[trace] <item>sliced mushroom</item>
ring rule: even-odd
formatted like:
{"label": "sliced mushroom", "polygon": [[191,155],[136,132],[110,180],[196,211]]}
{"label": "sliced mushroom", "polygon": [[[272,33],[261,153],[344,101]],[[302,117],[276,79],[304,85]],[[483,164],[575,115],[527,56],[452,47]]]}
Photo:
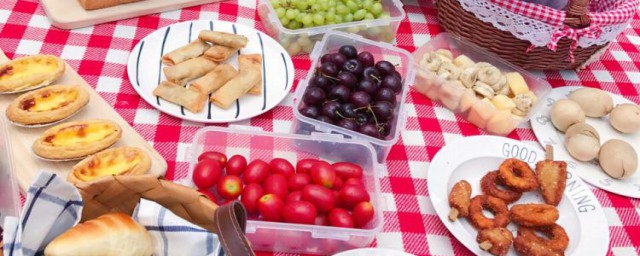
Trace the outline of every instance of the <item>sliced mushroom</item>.
{"label": "sliced mushroom", "polygon": [[442,62],[441,58],[435,53],[433,52],[429,52],[424,54],[422,60],[420,61],[420,65],[426,68],[431,71],[436,72],[438,71],[442,63]]}
{"label": "sliced mushroom", "polygon": [[438,49],[437,51],[436,49],[436,54],[438,54],[442,59],[444,61],[452,62],[453,60],[453,55],[451,51],[446,49]]}
{"label": "sliced mushroom", "polygon": [[470,88],[472,88],[475,84],[477,80],[477,76],[479,69],[474,67],[468,67],[461,72],[459,79],[465,87]]}
{"label": "sliced mushroom", "polygon": [[525,94],[520,94],[513,98],[514,103],[515,101],[516,107],[517,109],[523,112],[528,112],[531,108],[535,102],[536,100],[534,95],[527,93],[523,93]]}
{"label": "sliced mushroom", "polygon": [[477,81],[474,86],[473,89],[478,94],[490,99],[494,97],[495,95],[495,91],[488,85],[487,84],[480,81]]}
{"label": "sliced mushroom", "polygon": [[[492,87],[500,82],[502,75],[501,71],[497,68],[493,66],[488,66],[490,67],[486,67],[480,68],[480,69],[477,76],[478,80],[492,86]],[[494,90],[495,92],[495,87]]]}
{"label": "sliced mushroom", "polygon": [[460,74],[460,69],[450,62],[442,62],[437,72],[438,76],[439,76],[445,79],[452,80],[456,80],[459,78]]}

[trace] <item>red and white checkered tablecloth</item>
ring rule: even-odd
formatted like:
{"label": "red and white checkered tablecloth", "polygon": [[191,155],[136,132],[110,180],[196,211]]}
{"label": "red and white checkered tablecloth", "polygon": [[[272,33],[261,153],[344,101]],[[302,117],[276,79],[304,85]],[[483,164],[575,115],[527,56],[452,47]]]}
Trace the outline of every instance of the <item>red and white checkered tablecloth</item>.
{"label": "red and white checkered tablecloth", "polygon": [[[186,175],[188,164],[184,156],[193,135],[202,125],[183,121],[161,113],[142,100],[134,91],[126,75],[126,65],[129,52],[140,39],[158,28],[184,20],[205,19],[232,21],[264,30],[256,11],[256,0],[231,1],[194,7],[73,30],[61,30],[52,27],[37,0],[0,0],[0,47],[10,58],[39,53],[54,54],[62,57],[90,84],[141,134],[166,158],[169,166],[167,179]],[[471,255],[469,251],[451,235],[437,217],[429,199],[426,180],[429,161],[443,145],[464,136],[484,134],[475,127],[412,90],[407,97],[408,122],[406,130],[392,150],[387,161],[389,175],[381,180],[382,195],[388,208],[384,211],[385,224],[382,231],[371,246],[394,248],[418,255]],[[578,85],[597,87],[622,95],[640,104],[640,13],[636,13],[631,26],[620,35],[598,62],[579,72],[571,71],[536,73],[547,78],[553,86]],[[640,201],[619,196],[596,189],[592,189],[604,208],[611,234],[609,255],[640,255]],[[427,0],[404,0],[407,17],[401,24],[397,36],[397,45],[411,52],[441,31],[432,2]],[[291,97],[287,97],[282,103],[271,111],[240,124],[257,126],[269,131],[288,132],[292,120]],[[312,63],[307,56],[294,57],[296,84]],[[536,141],[532,130],[527,127],[518,129],[509,137],[527,141]]]}

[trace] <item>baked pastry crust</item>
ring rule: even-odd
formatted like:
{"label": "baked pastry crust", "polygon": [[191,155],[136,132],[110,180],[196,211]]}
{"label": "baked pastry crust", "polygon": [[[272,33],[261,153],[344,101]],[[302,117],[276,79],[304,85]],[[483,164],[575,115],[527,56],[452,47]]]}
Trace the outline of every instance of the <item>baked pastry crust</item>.
{"label": "baked pastry crust", "polygon": [[91,120],[68,122],[54,126],[45,131],[34,143],[33,148],[34,153],[43,158],[55,160],[62,160],[83,157],[100,151],[109,147],[117,142],[122,137],[122,129],[118,124],[110,120],[98,119]]}
{"label": "baked pastry crust", "polygon": [[75,85],[53,85],[26,93],[17,98],[7,107],[6,114],[8,119],[13,122],[25,125],[45,124],[58,121],[68,117],[75,113],[88,104],[89,100],[89,95],[86,90],[79,86]]}
{"label": "baked pastry crust", "polygon": [[147,173],[151,166],[151,162],[150,158],[145,152],[138,148],[134,147],[118,147],[104,150],[86,158],[75,165],[67,178],[71,183],[80,183],[94,180],[98,178],[110,175],[139,175]]}
{"label": "baked pastry crust", "polygon": [[63,60],[53,55],[35,55],[31,56],[21,57],[0,65],[0,92],[11,92],[21,90],[26,88],[50,84],[59,78],[64,72],[65,68],[65,64]]}

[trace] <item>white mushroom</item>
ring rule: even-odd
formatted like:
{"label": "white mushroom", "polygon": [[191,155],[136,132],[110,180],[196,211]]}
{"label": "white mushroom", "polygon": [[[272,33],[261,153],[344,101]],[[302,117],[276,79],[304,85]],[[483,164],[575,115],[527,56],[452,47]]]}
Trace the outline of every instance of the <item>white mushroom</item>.
{"label": "white mushroom", "polygon": [[445,79],[452,80],[456,80],[459,78],[460,74],[460,69],[452,63],[450,62],[442,62],[437,72],[438,76],[439,76]]}
{"label": "white mushroom", "polygon": [[560,99],[554,103],[550,111],[551,120],[554,126],[559,130],[563,132],[570,126],[576,123],[584,122],[586,117],[584,112],[577,103],[570,100],[564,99]]}
{"label": "white mushroom", "polygon": [[569,99],[577,103],[584,111],[586,116],[591,117],[601,117],[607,115],[613,108],[613,101],[611,96],[607,93],[601,90],[593,88],[581,88],[574,91],[569,94],[568,99]]}
{"label": "white mushroom", "polygon": [[519,94],[514,97],[513,100],[515,102],[516,106],[517,109],[523,112],[528,112],[535,103],[536,100],[535,95],[529,93],[525,93],[523,94]]}
{"label": "white mushroom", "polygon": [[469,67],[475,65],[475,64],[471,59],[464,55],[458,55],[453,61],[453,63],[457,66],[461,68],[464,68]]}
{"label": "white mushroom", "polygon": [[442,60],[436,53],[432,52],[429,52],[424,54],[422,60],[421,58],[420,64],[421,66],[426,68],[431,71],[436,72],[437,72],[441,65],[443,61]]}
{"label": "white mushroom", "polygon": [[477,76],[479,69],[474,67],[468,67],[461,72],[459,79],[465,87],[470,88],[472,88],[475,84],[477,80]]}
{"label": "white mushroom", "polygon": [[596,158],[600,150],[600,138],[598,132],[590,125],[582,122],[571,125],[566,131],[565,136],[565,146],[569,154],[579,161],[590,161]]}
{"label": "white mushroom", "polygon": [[477,81],[474,86],[473,89],[476,93],[485,97],[491,99],[495,94],[494,90],[490,86],[485,83],[478,81]]}
{"label": "white mushroom", "polygon": [[613,178],[620,179],[625,179],[630,177],[636,172],[638,165],[637,153],[630,144],[621,140],[613,139],[604,143],[601,147],[599,155],[599,163],[604,172]]}
{"label": "white mushroom", "polygon": [[[487,84],[493,87],[500,82],[500,80],[502,76],[502,74],[499,69],[493,66],[489,66],[491,67],[484,67],[480,68],[480,69],[477,76],[478,80]],[[494,91],[496,90],[494,87]]]}
{"label": "white mushroom", "polygon": [[438,54],[442,59],[444,61],[452,62],[453,60],[453,56],[452,52],[446,49],[438,49],[437,51],[436,49],[436,54]]}
{"label": "white mushroom", "polygon": [[637,105],[629,103],[625,103],[616,106],[610,113],[609,118],[610,123],[612,127],[619,131],[623,133],[633,133],[640,130],[640,107]]}

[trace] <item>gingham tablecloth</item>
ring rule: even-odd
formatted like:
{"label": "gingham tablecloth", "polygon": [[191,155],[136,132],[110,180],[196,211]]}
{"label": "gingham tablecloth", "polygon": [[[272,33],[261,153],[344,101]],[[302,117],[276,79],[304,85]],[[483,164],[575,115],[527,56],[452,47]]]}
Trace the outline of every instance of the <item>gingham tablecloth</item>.
{"label": "gingham tablecloth", "polygon": [[[54,54],[62,57],[90,84],[141,134],[166,158],[169,166],[167,179],[181,178],[186,175],[188,164],[184,156],[194,134],[202,125],[183,121],[160,113],[142,100],[134,91],[126,75],[126,64],[130,51],[139,40],[156,29],[180,21],[198,19],[216,19],[241,23],[265,31],[256,11],[256,0],[231,1],[194,7],[68,31],[53,28],[37,0],[0,0],[0,47],[10,58],[39,53]],[[443,145],[464,136],[484,134],[471,124],[453,115],[444,108],[437,106],[413,90],[407,97],[408,122],[399,142],[393,147],[387,161],[389,175],[381,180],[382,195],[387,207],[384,212],[385,226],[371,246],[400,249],[417,255],[471,255],[469,251],[451,235],[437,217],[428,197],[426,178],[430,160]],[[546,77],[553,86],[578,85],[597,87],[622,95],[640,104],[640,14],[636,13],[630,28],[620,35],[598,62],[579,72],[546,72],[537,74]],[[592,189],[604,208],[611,234],[609,255],[640,255],[640,200],[633,200],[596,189]],[[404,0],[407,17],[401,24],[397,36],[397,45],[411,51],[428,41],[430,37],[441,32],[432,2],[427,0]],[[288,133],[292,118],[291,95],[270,112],[238,124],[257,126],[269,131]],[[307,56],[294,57],[296,84],[305,74],[311,63]],[[510,137],[527,141],[536,141],[532,130],[527,127],[517,129]]]}

